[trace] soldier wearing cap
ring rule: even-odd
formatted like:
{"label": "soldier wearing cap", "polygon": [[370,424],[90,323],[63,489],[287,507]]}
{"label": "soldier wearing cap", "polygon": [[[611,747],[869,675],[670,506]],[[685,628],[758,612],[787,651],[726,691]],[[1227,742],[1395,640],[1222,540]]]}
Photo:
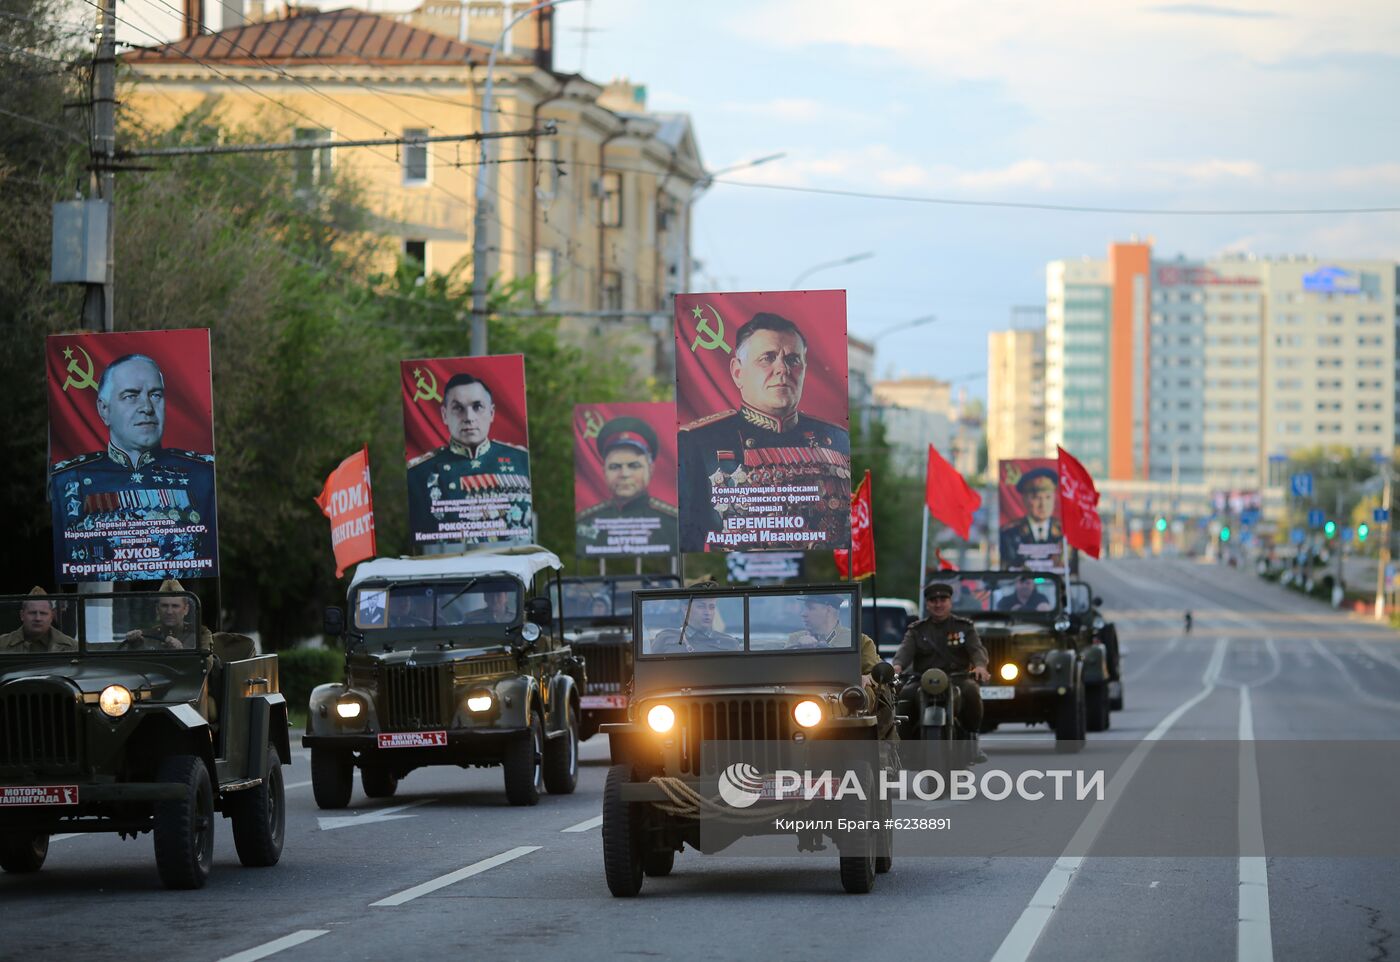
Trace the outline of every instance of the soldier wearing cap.
{"label": "soldier wearing cap", "polygon": [[[852,630],[840,624],[840,606],[843,599],[837,595],[809,595],[804,598],[802,617],[804,629],[789,634],[786,648],[830,648],[850,649]],[[893,724],[894,706],[887,689],[876,685],[870,676],[873,669],[881,661],[876,645],[870,637],[862,633],[860,638],[860,682],[868,690],[875,705],[883,737],[893,737],[895,733]]]}
{"label": "soldier wearing cap", "polygon": [[1039,467],[1023,473],[1015,484],[1026,513],[1022,518],[1003,527],[1000,532],[1000,555],[1002,568],[1026,567],[1037,569],[1049,569],[1055,567],[1055,561],[1063,549],[1063,531],[1060,520],[1054,516],[1058,486],[1058,473],[1050,467]]}
{"label": "soldier wearing cap", "polygon": [[[728,372],[741,397],[741,406],[698,419],[680,429],[678,457],[684,514],[679,523],[682,551],[765,549],[813,550],[834,548],[848,539],[851,484],[849,435],[847,430],[799,411],[808,364],[807,338],[793,321],[774,313],[759,313],[738,329]],[[776,518],[799,519],[802,526],[772,533],[799,536],[774,543],[757,540],[727,543],[721,535],[761,535],[768,532],[747,528],[746,520],[762,521]],[[801,488],[801,499],[773,493],[772,489]],[[770,489],[751,499],[746,489],[756,487]]]}
{"label": "soldier wearing cap", "polygon": [[30,599],[20,604],[21,627],[0,637],[0,653],[11,654],[77,651],[78,645],[74,639],[53,627],[54,603],[47,598],[47,594],[40,586],[34,586],[29,593]]}
{"label": "soldier wearing cap", "polygon": [[156,624],[143,629],[134,629],[125,635],[125,647],[136,649],[160,648],[194,650],[196,646],[203,651],[211,651],[213,645],[212,632],[202,624],[190,624],[193,607],[188,598],[164,596],[165,594],[185,591],[178,580],[168,579],[160,585],[159,591],[164,595],[156,600]]}
{"label": "soldier wearing cap", "polygon": [[663,629],[657,632],[650,645],[651,653],[738,651],[744,647],[741,639],[714,628],[718,610],[718,603],[715,598],[699,597],[691,600],[687,607],[682,627]]}
{"label": "soldier wearing cap", "polygon": [[671,505],[649,494],[649,487],[659,451],[657,435],[649,424],[636,417],[618,417],[607,422],[597,436],[596,446],[603,463],[604,477],[610,492],[610,498],[582,511],[576,518],[577,552],[580,556],[604,557],[612,555],[675,554],[677,547],[677,510]]}
{"label": "soldier wearing cap", "polygon": [[983,709],[977,681],[989,682],[988,657],[972,621],[952,614],[953,587],[945,582],[936,582],[926,587],[924,594],[927,617],[911,624],[892,661],[896,673],[911,670],[915,677],[903,687],[898,696],[901,714],[912,721],[917,713],[919,676],[933,667],[948,672],[970,672],[974,677],[955,680],[961,691],[959,721],[964,731],[975,734],[980,731]]}

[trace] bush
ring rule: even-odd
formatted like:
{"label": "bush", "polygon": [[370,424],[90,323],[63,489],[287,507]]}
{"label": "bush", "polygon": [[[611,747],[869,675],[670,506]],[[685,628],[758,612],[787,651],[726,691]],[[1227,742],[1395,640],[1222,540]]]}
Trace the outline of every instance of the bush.
{"label": "bush", "polygon": [[318,685],[330,682],[342,682],[344,677],[344,653],[338,648],[306,648],[287,649],[279,652],[279,665],[280,687],[290,710],[301,712],[306,710],[312,690]]}

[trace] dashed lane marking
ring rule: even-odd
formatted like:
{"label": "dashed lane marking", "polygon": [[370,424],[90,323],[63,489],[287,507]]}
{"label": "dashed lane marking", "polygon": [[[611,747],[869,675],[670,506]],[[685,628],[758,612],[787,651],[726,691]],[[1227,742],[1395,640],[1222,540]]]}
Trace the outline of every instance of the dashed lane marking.
{"label": "dashed lane marking", "polygon": [[586,832],[601,826],[603,819],[601,815],[560,830],[564,833],[579,833]]}
{"label": "dashed lane marking", "polygon": [[370,907],[396,907],[455,883],[479,874],[538,850],[542,846],[520,846],[464,867],[401,892],[372,903]]}
{"label": "dashed lane marking", "polygon": [[290,948],[303,944],[321,936],[328,934],[329,930],[301,930],[283,937],[223,958],[218,962],[255,962]]}

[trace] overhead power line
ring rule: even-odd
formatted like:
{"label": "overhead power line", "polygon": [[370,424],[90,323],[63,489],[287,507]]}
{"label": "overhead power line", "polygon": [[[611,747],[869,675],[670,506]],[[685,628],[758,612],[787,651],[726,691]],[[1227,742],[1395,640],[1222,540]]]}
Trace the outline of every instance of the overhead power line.
{"label": "overhead power line", "polygon": [[475,141],[525,136],[550,136],[554,131],[547,128],[536,130],[409,137],[393,137],[369,139],[333,141],[314,141],[308,140],[272,143],[228,144],[119,150],[117,156],[123,158],[194,156],[324,150],[340,148],[390,146],[415,146],[436,143]]}

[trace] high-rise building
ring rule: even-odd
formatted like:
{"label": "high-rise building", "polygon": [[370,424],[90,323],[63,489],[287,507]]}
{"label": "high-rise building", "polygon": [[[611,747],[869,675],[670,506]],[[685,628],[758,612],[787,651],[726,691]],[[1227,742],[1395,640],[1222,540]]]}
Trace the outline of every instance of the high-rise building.
{"label": "high-rise building", "polygon": [[954,433],[953,426],[954,415],[950,382],[930,377],[904,377],[874,382],[873,392],[881,420],[885,426],[887,439],[901,470],[922,475],[926,465],[928,444],[932,444],[951,462]]}
{"label": "high-rise building", "polygon": [[1045,455],[1046,423],[1045,398],[1046,334],[1043,327],[993,331],[988,336],[987,406],[986,429],[988,462],[992,464],[1007,459]]}
{"label": "high-rise building", "polygon": [[1045,409],[1046,450],[1062,445],[1073,454],[1097,477],[1106,477],[1108,469],[1109,437],[1107,407],[1107,388],[1109,381],[1109,342],[1111,281],[1107,262],[1086,260],[1052,262],[1047,266]]}

